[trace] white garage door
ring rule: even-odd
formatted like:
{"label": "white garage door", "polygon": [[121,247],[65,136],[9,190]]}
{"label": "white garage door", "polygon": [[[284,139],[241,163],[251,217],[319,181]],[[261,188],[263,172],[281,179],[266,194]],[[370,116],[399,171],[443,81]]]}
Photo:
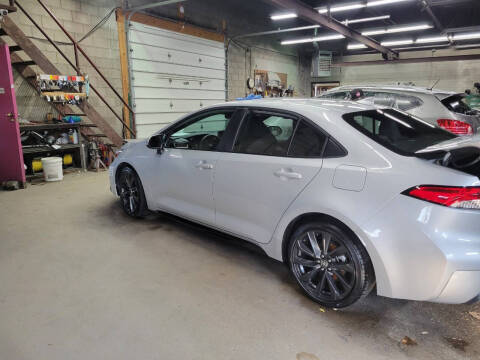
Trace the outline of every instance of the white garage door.
{"label": "white garage door", "polygon": [[137,138],[145,138],[184,115],[210,105],[225,101],[226,96],[225,85],[225,54],[223,42],[214,41],[162,29],[138,23],[133,21],[129,31],[130,66],[132,79],[132,92],[136,115],[136,124]]}

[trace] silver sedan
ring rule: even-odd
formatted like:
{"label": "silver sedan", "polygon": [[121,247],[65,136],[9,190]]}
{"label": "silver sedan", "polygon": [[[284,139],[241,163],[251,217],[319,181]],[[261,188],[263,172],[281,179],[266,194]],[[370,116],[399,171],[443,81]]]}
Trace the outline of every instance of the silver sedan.
{"label": "silver sedan", "polygon": [[461,138],[401,111],[390,109],[382,109],[347,101],[290,99],[241,101],[217,105],[186,116],[145,140],[131,141],[124,146],[110,168],[110,190],[120,197],[120,204],[129,216],[142,217],[149,211],[169,213],[227,233],[256,244],[269,256],[287,264],[295,280],[309,297],[325,306],[338,308],[350,305],[375,288],[378,295],[396,298],[451,303],[463,303],[477,299],[480,293],[480,144],[478,136]]}

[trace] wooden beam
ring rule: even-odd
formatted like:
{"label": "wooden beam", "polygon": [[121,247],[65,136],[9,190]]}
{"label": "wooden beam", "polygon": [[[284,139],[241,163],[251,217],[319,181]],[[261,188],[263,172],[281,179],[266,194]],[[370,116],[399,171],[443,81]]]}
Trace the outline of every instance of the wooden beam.
{"label": "wooden beam", "polygon": [[[220,42],[224,43],[224,35],[220,33],[182,22],[178,22],[171,20],[167,20],[158,18],[148,15],[141,13],[134,13],[131,18],[131,21],[137,22],[142,24],[161,28],[167,30],[194,36],[206,39]],[[124,16],[128,18],[129,12],[124,12]]]}
{"label": "wooden beam", "polygon": [[[116,13],[119,46],[120,60],[121,69],[122,87],[122,95],[125,102],[129,103],[129,94],[130,90],[129,77],[128,61],[127,52],[127,42],[125,28],[125,16],[121,10],[117,8]],[[125,105],[123,108],[123,118],[125,122],[130,125],[128,126],[136,132],[136,129],[131,117],[129,109]],[[131,139],[131,133],[128,131],[124,134],[127,139]]]}

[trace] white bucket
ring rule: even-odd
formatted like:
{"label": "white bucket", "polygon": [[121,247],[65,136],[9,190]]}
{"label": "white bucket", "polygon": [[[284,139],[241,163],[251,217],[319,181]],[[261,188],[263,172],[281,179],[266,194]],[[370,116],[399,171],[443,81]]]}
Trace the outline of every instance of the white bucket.
{"label": "white bucket", "polygon": [[62,164],[63,162],[61,157],[47,157],[47,158],[41,158],[42,164],[44,177],[45,181],[59,181],[63,180],[63,171]]}

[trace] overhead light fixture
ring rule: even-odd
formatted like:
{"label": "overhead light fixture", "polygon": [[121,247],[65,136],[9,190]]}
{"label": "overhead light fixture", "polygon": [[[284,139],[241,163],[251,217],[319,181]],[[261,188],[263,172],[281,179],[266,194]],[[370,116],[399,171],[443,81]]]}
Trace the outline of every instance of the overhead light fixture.
{"label": "overhead light fixture", "polygon": [[384,15],[382,16],[372,17],[356,19],[347,19],[341,22],[344,24],[347,25],[356,23],[360,23],[373,21],[389,19],[390,17],[390,15]]}
{"label": "overhead light fixture", "polygon": [[480,38],[480,32],[476,32],[478,33],[470,33],[458,34],[458,33],[453,35],[452,40],[453,38],[453,41],[463,40],[478,39]]}
{"label": "overhead light fixture", "polygon": [[362,49],[367,48],[367,46],[363,44],[348,44],[347,49],[350,50]]}
{"label": "overhead light fixture", "polygon": [[344,39],[345,37],[344,35],[338,34],[334,34],[332,35],[322,36],[310,38],[297,39],[291,40],[286,40],[281,42],[281,45],[289,45],[296,44],[313,42],[317,42],[333,40]]}
{"label": "overhead light fixture", "polygon": [[408,1],[411,1],[409,0],[373,0],[375,1],[370,1],[367,3],[367,7],[370,7],[381,6],[396,3]]}
{"label": "overhead light fixture", "polygon": [[409,45],[414,43],[415,42],[411,39],[405,39],[403,40],[398,40],[381,42],[381,45],[384,46],[392,46],[405,45]]}
{"label": "overhead light fixture", "polygon": [[[359,4],[354,4],[339,6],[334,6],[330,8],[330,13],[357,9],[364,8],[368,5],[364,4],[358,3]],[[320,14],[323,14],[328,12],[328,9],[326,8],[317,9]]]}
{"label": "overhead light fixture", "polygon": [[399,26],[388,28],[375,29],[364,31],[361,34],[365,36],[370,36],[383,34],[396,33],[413,31],[422,30],[433,28],[433,26],[429,24],[419,24],[417,25]]}
{"label": "overhead light fixture", "polygon": [[286,13],[284,14],[279,14],[273,15],[272,14],[271,19],[275,21],[276,20],[282,20],[286,19],[295,18],[297,17],[297,14],[295,13]]}
{"label": "overhead light fixture", "polygon": [[[334,6],[330,7],[330,13],[352,10],[359,9],[367,7],[372,7],[385,5],[402,2],[410,1],[412,0],[373,0],[365,3],[354,3],[342,5]],[[318,9],[319,14],[323,14],[328,13],[328,7],[323,7]]]}
{"label": "overhead light fixture", "polygon": [[414,42],[420,44],[430,43],[447,42],[449,41],[449,37],[445,35],[446,36],[439,36],[429,37],[419,38]]}

